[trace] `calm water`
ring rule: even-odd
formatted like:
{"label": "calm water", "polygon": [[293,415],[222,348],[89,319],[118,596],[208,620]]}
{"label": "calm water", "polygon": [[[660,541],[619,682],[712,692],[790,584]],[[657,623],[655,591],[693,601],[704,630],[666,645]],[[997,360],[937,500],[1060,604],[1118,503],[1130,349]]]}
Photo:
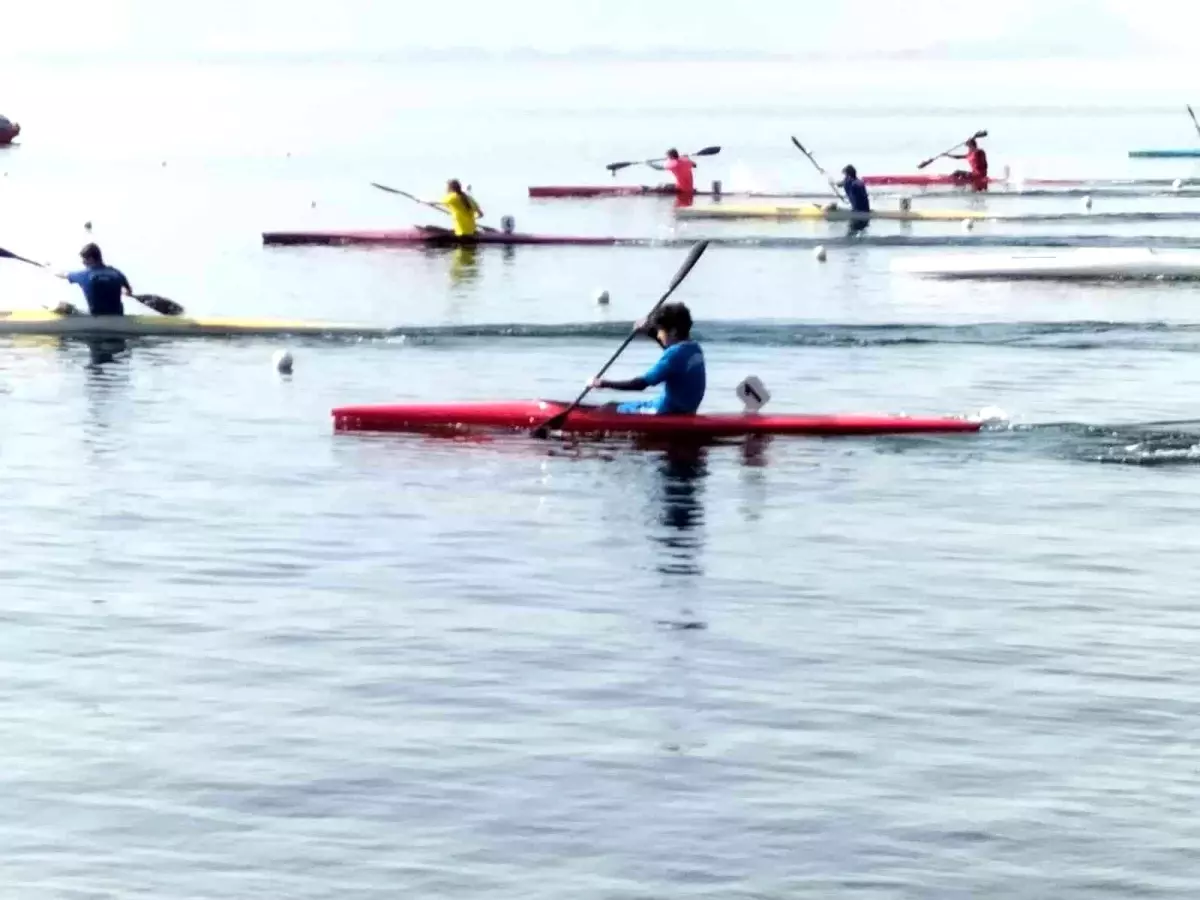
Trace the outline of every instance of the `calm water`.
{"label": "calm water", "polygon": [[[107,362],[79,342],[0,337],[2,672],[0,878],[14,896],[44,898],[705,897],[1191,897],[1194,893],[1198,650],[1191,529],[1200,504],[1200,286],[941,285],[891,275],[891,260],[924,249],[832,246],[824,265],[803,248],[713,246],[680,290],[707,345],[711,409],[735,409],[734,384],[750,372],[765,379],[780,410],[962,414],[997,405],[1012,427],[955,437],[767,441],[671,452],[629,444],[332,435],[329,408],[346,402],[572,396],[662,291],[687,251],[678,247],[359,252],[262,248],[262,229],[435,221],[370,180],[432,195],[448,175],[470,181],[492,218],[511,211],[530,230],[672,238],[741,233],[829,240],[839,228],[772,224],[679,227],[663,202],[529,203],[526,184],[602,181],[605,161],[653,154],[663,145],[727,147],[703,174],[748,186],[819,187],[786,138],[802,133],[826,166],[902,170],[979,126],[991,129],[993,165],[1020,162],[1042,174],[1189,175],[1188,163],[1129,165],[1127,148],[1188,141],[1188,121],[1135,91],[1064,111],[1038,104],[1036,88],[982,110],[928,99],[935,75],[908,66],[852,82],[841,106],[806,92],[812,72],[713,64],[679,105],[644,90],[661,66],[558,63],[456,66],[149,63],[95,67],[25,63],[7,70],[25,143],[0,155],[0,246],[65,265],[90,233],[141,290],[171,295],[197,314],[307,317],[412,327],[388,341],[143,340]],[[72,294],[34,269],[0,262],[0,306],[35,306]],[[1196,241],[1200,227],[1174,222],[1068,231]],[[1097,208],[1200,209],[1200,199],[1097,200]],[[962,236],[957,226],[879,224],[877,234]],[[1008,225],[976,234],[1055,236],[1063,227]],[[281,379],[269,361],[282,345],[296,354],[296,374]],[[637,373],[654,355],[636,344],[615,369]],[[1005,200],[1004,210],[1076,208],[1077,203]],[[79,84],[91,84],[107,103],[79,106]]]}

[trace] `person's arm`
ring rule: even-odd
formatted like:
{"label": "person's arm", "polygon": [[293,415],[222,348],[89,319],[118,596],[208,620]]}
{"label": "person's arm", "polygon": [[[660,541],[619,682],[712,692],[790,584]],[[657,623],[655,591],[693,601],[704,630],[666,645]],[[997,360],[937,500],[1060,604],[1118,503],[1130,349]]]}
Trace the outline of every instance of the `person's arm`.
{"label": "person's arm", "polygon": [[624,391],[642,391],[651,384],[643,377],[633,378],[635,379],[623,380],[615,380],[593,379],[590,385],[594,388]]}
{"label": "person's arm", "polygon": [[129,296],[133,296],[133,291],[131,286],[126,276],[121,272],[122,286],[125,294]]}
{"label": "person's arm", "polygon": [[591,386],[595,388],[631,391],[641,391],[648,387],[660,384],[665,381],[669,374],[676,358],[675,354],[664,352],[663,356],[642,376],[627,380],[618,380],[592,379]]}
{"label": "person's arm", "polygon": [[656,161],[650,160],[652,161],[647,161],[647,165],[652,168],[658,171],[666,171],[665,165]]}
{"label": "person's arm", "polygon": [[968,159],[968,154],[952,154],[948,153],[944,154],[946,158],[963,160]]}

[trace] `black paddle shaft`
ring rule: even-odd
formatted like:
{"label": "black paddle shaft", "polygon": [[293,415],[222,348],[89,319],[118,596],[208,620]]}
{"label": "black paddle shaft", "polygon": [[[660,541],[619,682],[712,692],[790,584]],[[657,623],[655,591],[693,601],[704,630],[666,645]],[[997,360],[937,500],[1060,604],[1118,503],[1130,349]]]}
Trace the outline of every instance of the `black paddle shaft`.
{"label": "black paddle shaft", "polygon": [[[640,161],[625,161],[608,164],[606,167],[615,177],[616,172],[624,168],[641,164],[647,164],[664,161],[666,157],[656,158],[656,159]],[[709,146],[687,156],[692,157],[705,157],[719,154],[721,151],[721,146]]]}
{"label": "black paddle shaft", "polygon": [[946,156],[953,151],[963,146],[970,140],[975,140],[988,137],[988,130],[980,130],[975,133],[969,138],[956,144],[933,157],[923,161],[916,168],[921,169],[925,168],[938,159]]}

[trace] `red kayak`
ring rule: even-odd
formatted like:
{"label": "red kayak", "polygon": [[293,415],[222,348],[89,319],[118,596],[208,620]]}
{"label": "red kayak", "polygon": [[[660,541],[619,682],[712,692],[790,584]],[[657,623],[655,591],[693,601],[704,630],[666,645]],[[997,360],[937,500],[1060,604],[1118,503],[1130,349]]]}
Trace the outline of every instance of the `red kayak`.
{"label": "red kayak", "polygon": [[[585,198],[647,196],[675,196],[677,192],[674,186],[621,185],[603,186],[569,185],[565,186],[532,186],[527,189],[530,198]],[[706,195],[711,192],[697,192],[697,195]]]}
{"label": "red kayak", "polygon": [[566,236],[495,232],[480,232],[471,237],[458,237],[451,233],[438,231],[427,231],[417,227],[395,230],[350,230],[275,232],[266,232],[262,234],[263,243],[269,245],[328,245],[421,246],[448,247],[486,245],[597,245],[612,246],[623,242],[621,238],[594,236]]}
{"label": "red kayak", "polygon": [[[601,406],[580,406],[568,415],[560,431],[578,434],[626,434],[700,438],[757,435],[850,435],[972,432],[979,431],[981,423],[954,418],[917,418],[881,415],[807,415],[744,413],[681,415],[622,414]],[[347,406],[332,410],[335,431],[432,432],[484,430],[532,430],[570,406],[562,401],[523,401]]]}
{"label": "red kayak", "polygon": [[[952,174],[885,174],[883,175],[866,175],[862,177],[863,182],[869,186],[904,185],[915,186],[953,185],[966,186],[970,183],[970,178],[958,177]],[[988,178],[988,185],[1001,184],[1006,180],[997,178]]]}
{"label": "red kayak", "polygon": [[[890,175],[863,175],[864,184],[878,186],[939,186],[946,185],[967,187],[972,183],[969,178],[956,177],[952,174],[894,174]],[[1086,180],[1076,179],[1060,179],[1030,178],[1019,181],[1003,178],[988,178],[988,185],[1020,184],[1027,186],[1051,187],[1056,186],[1079,186],[1092,183]]]}

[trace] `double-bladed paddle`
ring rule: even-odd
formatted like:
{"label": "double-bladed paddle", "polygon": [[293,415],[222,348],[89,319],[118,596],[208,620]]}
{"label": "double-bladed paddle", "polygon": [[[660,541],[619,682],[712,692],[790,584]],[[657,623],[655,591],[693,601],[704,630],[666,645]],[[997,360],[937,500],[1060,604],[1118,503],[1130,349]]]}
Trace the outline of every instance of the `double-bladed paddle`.
{"label": "double-bladed paddle", "polygon": [[[606,167],[615,177],[616,172],[620,170],[634,165],[647,164],[666,161],[666,157],[663,157],[650,160],[634,161],[625,161],[608,164]],[[719,154],[721,150],[721,146],[709,146],[687,156],[692,157],[705,157]]]}
{"label": "double-bladed paddle", "polygon": [[[659,299],[648,314],[647,319],[651,317],[667,300],[685,279],[709,245],[709,240],[702,240],[694,246],[672,280],[667,290]],[[592,389],[590,381],[576,399],[566,408],[553,416],[532,432],[534,437],[543,438],[563,424],[570,413],[577,408]],[[602,377],[637,335],[641,333],[641,329],[636,327],[594,377],[598,379]]]}
{"label": "double-bladed paddle", "polygon": [[[180,304],[168,298],[153,294],[132,294],[134,299],[163,316],[175,316],[182,315],[185,310]],[[10,258],[36,266],[43,269],[49,268],[44,264],[27,258],[0,247],[0,258]]]}
{"label": "double-bladed paddle", "polygon": [[1198,136],[1200,136],[1200,122],[1197,121],[1197,118],[1190,104],[1187,105],[1187,110],[1192,120],[1197,132]]}
{"label": "double-bladed paddle", "polygon": [[961,142],[934,156],[919,163],[917,169],[924,169],[938,159],[946,156],[955,150],[965,145],[968,140],[976,140],[988,136],[988,130],[980,130],[975,133],[969,138]]}
{"label": "double-bladed paddle", "polygon": [[844,201],[846,199],[836,187],[834,182],[813,156],[794,135],[791,139],[793,143],[808,159],[829,185],[831,190],[839,201]]}
{"label": "double-bladed paddle", "polygon": [[[449,210],[444,206],[440,204],[427,201],[405,191],[377,183],[372,182],[371,186],[386,192],[398,195],[406,198],[418,204],[426,206],[434,209],[445,214],[449,214]],[[481,225],[479,227],[482,231],[491,232],[495,232],[497,229]]]}

